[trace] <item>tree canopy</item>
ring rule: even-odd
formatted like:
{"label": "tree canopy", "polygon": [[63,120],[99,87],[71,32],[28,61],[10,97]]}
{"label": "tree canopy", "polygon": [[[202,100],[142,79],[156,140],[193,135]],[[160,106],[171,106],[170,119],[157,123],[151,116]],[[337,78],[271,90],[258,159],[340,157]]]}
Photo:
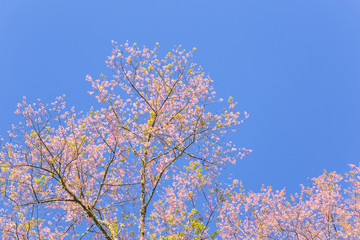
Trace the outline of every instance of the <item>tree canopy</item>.
{"label": "tree canopy", "polygon": [[99,102],[86,113],[65,106],[64,96],[57,98],[51,105],[42,102],[30,103],[24,98],[16,112],[24,118],[9,131],[9,140],[2,144],[0,156],[0,186],[1,190],[0,223],[3,239],[191,239],[355,239],[360,236],[359,195],[360,191],[359,168],[355,166],[345,177],[346,182],[342,185],[343,176],[335,173],[325,173],[314,180],[311,186],[302,186],[301,193],[286,197],[285,190],[276,191],[264,187],[260,193],[246,192],[238,180],[225,181],[220,175],[225,167],[244,157],[250,150],[237,147],[228,137],[229,131],[234,131],[248,116],[246,112],[242,114],[234,110],[236,103],[230,96],[227,102],[216,98],[211,79],[194,62],[192,56],[195,49],[187,52],[179,47],[172,50],[163,58],[158,57],[158,44],[152,49],[127,43],[120,45],[114,42],[114,48],[107,62],[111,73],[107,76],[102,73],[98,79],[86,76],[92,87],[90,93]]}

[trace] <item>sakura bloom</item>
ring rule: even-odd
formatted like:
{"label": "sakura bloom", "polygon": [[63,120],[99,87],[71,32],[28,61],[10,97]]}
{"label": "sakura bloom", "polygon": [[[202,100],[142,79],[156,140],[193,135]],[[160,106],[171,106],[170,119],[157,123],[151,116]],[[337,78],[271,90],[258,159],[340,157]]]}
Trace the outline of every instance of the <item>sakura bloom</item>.
{"label": "sakura bloom", "polygon": [[[28,103],[24,97],[16,112],[24,118],[9,133],[9,141],[3,142],[0,154],[0,185],[1,189],[0,224],[3,239],[168,239],[360,239],[359,197],[360,193],[359,167],[351,166],[351,170],[345,177],[335,173],[325,173],[314,180],[311,186],[303,186],[299,194],[287,197],[284,191],[274,191],[270,188],[263,188],[260,193],[245,192],[239,181],[222,182],[220,176],[224,167],[242,158],[250,151],[236,146],[225,137],[248,117],[247,113],[236,112],[236,103],[230,96],[227,102],[216,98],[211,79],[193,62],[192,55],[196,49],[187,52],[179,47],[172,50],[162,58],[158,56],[158,44],[151,49],[127,43],[120,45],[114,42],[114,48],[107,62],[111,75],[101,74],[97,80],[87,75],[86,80],[93,86],[89,93],[97,100],[86,114],[65,106],[64,95],[48,105],[41,102]],[[218,111],[210,111],[209,105],[220,106]]]}
{"label": "sakura bloom", "polygon": [[174,238],[189,239],[217,236],[217,232],[208,227],[215,217],[215,211],[219,209],[217,197],[220,193],[214,191],[214,184],[222,168],[244,156],[249,150],[236,148],[233,143],[219,140],[248,116],[232,110],[236,103],[230,98],[226,108],[216,114],[208,110],[208,106],[217,102],[212,86],[212,80],[191,60],[194,50],[187,52],[178,48],[174,49],[163,58],[158,58],[158,43],[154,49],[139,48],[136,44],[115,44],[107,63],[112,73],[108,76],[101,74],[98,80],[89,76],[85,79],[92,84],[91,93],[99,102],[85,114],[65,108],[64,96],[49,105],[42,103],[30,104],[25,99],[18,106],[17,114],[21,114],[24,120],[10,131],[11,140],[3,145],[1,156],[1,183],[2,195],[1,224],[3,239],[166,239]]}

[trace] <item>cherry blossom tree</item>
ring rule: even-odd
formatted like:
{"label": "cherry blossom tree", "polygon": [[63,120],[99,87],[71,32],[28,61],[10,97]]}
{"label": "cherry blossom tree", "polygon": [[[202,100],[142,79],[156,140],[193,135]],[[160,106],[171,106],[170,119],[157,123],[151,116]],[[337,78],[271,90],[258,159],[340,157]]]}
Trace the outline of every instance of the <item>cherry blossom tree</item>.
{"label": "cherry blossom tree", "polygon": [[217,224],[220,229],[219,233],[223,239],[341,239],[360,239],[360,168],[350,164],[352,170],[343,176],[335,172],[325,173],[317,178],[312,178],[312,183],[308,186],[301,185],[301,189],[300,193],[286,197],[285,190],[279,191],[273,191],[271,187],[265,188],[259,193],[250,192],[246,194],[242,189],[241,184],[235,182],[233,186],[227,189],[221,208]]}
{"label": "cherry blossom tree", "polygon": [[16,112],[24,119],[9,132],[10,140],[3,143],[0,159],[1,163],[0,181],[2,198],[0,223],[4,239],[201,239],[215,237],[219,232],[210,229],[210,225],[214,225],[223,195],[217,187],[220,172],[226,166],[245,156],[248,150],[236,148],[231,141],[226,140],[227,132],[243,121],[248,115],[232,111],[236,104],[230,97],[226,109],[220,112],[210,111],[209,105],[221,104],[222,99],[215,99],[212,82],[192,60],[194,49],[189,52],[176,47],[163,58],[158,57],[158,43],[153,50],[128,44],[120,45],[114,42],[114,48],[107,62],[111,72],[109,77],[103,75],[98,79],[87,76],[87,81],[91,83],[92,89],[89,93],[99,102],[86,113],[76,112],[75,108],[67,109],[63,96],[48,105],[41,102],[28,103],[24,97]]}
{"label": "cherry blossom tree", "polygon": [[111,73],[107,76],[101,74],[99,79],[86,78],[93,88],[90,92],[97,100],[88,112],[83,113],[65,106],[64,96],[47,105],[41,102],[28,103],[24,97],[16,112],[23,119],[9,131],[9,140],[2,142],[0,154],[0,187],[1,191],[0,224],[2,239],[163,239],[320,239],[360,239],[360,167],[353,165],[347,174],[327,173],[313,179],[311,185],[301,186],[300,193],[286,196],[285,190],[277,191],[263,187],[260,192],[246,192],[238,180],[230,180],[228,184],[221,175],[223,169],[245,156],[250,150],[237,148],[228,138],[228,133],[249,116],[233,111],[236,104],[231,97],[224,103],[215,97],[211,79],[193,62],[192,55],[195,50],[188,52],[179,48],[174,49],[163,58],[159,58],[158,44],[153,49],[141,48],[126,42],[123,46],[116,43],[107,63]]}

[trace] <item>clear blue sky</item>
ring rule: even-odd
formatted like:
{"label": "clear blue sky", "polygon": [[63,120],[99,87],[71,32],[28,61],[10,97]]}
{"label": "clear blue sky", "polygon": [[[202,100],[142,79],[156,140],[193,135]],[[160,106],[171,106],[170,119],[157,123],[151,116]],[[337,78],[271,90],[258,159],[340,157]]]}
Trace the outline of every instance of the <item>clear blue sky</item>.
{"label": "clear blue sky", "polygon": [[187,49],[197,47],[196,60],[215,81],[215,88],[219,97],[233,96],[239,103],[239,109],[251,115],[232,139],[237,145],[252,149],[253,153],[232,169],[233,175],[242,181],[247,189],[259,189],[263,183],[278,188],[286,187],[291,192],[297,191],[299,183],[306,183],[307,179],[321,174],[324,169],[341,172],[348,170],[347,163],[360,163],[360,0],[301,0],[296,1],[282,0],[263,1],[249,0],[218,1],[208,0],[156,1],[124,0],[90,1],[35,1],[0,0],[0,132],[3,137],[15,119],[13,113],[17,104],[24,96],[33,101],[38,98],[50,103],[58,95],[66,94],[69,105],[75,105],[78,110],[87,110],[93,100],[87,93],[91,86],[84,80],[87,73],[96,78],[102,72],[106,73],[105,61],[111,50],[111,39],[121,43],[127,40],[151,47],[158,42],[165,53],[180,43]]}

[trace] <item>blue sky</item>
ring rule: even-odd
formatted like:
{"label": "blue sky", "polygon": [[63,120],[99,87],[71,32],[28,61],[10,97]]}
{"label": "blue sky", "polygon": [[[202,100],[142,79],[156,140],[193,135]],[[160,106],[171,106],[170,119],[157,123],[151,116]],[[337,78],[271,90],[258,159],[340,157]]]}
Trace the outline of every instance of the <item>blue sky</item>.
{"label": "blue sky", "polygon": [[50,103],[56,96],[66,93],[68,105],[75,105],[78,110],[87,110],[94,100],[86,93],[91,88],[84,78],[88,74],[96,77],[106,70],[105,61],[111,50],[111,39],[123,44],[126,40],[151,47],[158,41],[163,52],[169,51],[176,45],[180,44],[187,49],[197,48],[195,59],[214,80],[218,96],[226,99],[230,94],[239,103],[238,108],[249,113],[250,117],[232,137],[235,144],[254,150],[247,158],[238,162],[237,166],[232,169],[233,176],[241,180],[247,189],[258,190],[262,184],[271,185],[278,189],[285,187],[291,192],[297,191],[299,183],[306,183],[308,178],[320,175],[325,168],[331,171],[344,172],[348,170],[347,163],[360,163],[360,0],[341,1],[337,0],[290,1],[282,0],[262,1],[250,0],[216,1],[212,0],[132,1],[113,0],[105,1],[32,1],[0,0],[0,132],[3,137],[15,121],[14,112],[17,104],[25,95],[32,101],[38,98]]}

